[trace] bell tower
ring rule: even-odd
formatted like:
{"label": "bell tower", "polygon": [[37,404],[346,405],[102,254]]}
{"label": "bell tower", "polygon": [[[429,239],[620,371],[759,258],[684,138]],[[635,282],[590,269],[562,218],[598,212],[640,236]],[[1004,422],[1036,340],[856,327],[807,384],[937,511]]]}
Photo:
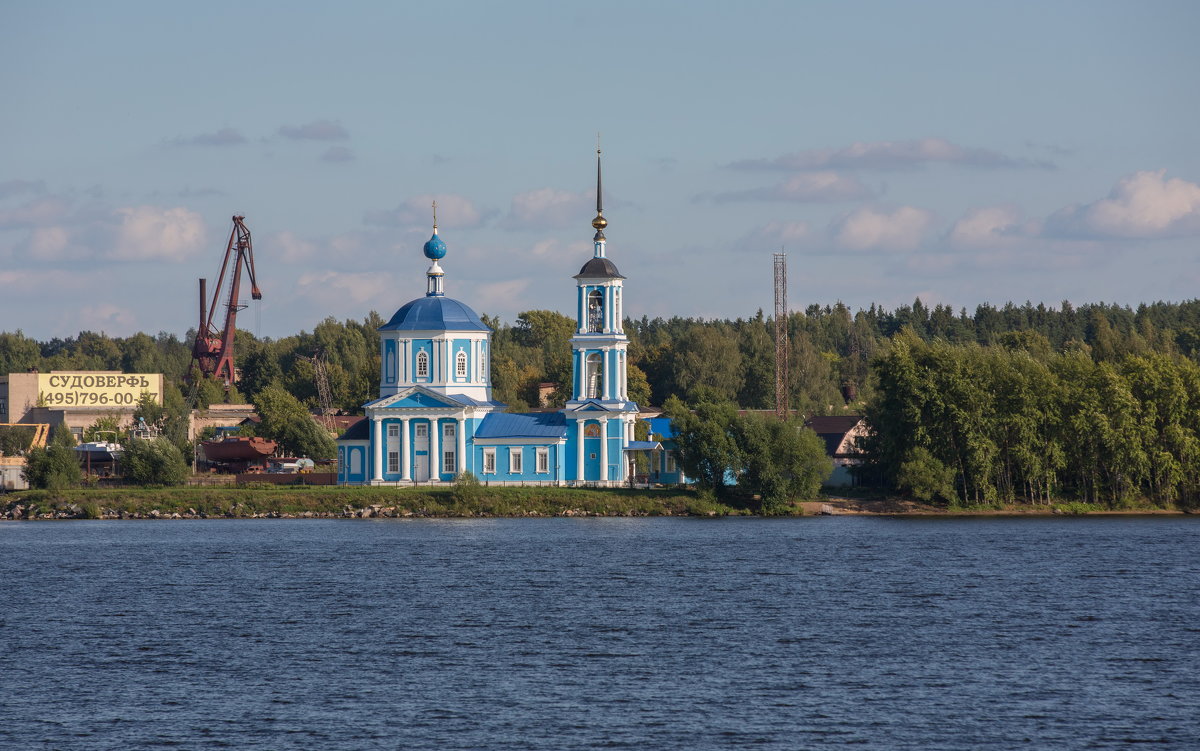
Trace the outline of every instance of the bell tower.
{"label": "bell tower", "polygon": [[628,340],[623,331],[623,277],[607,255],[605,231],[609,223],[603,215],[601,151],[597,148],[597,213],[591,224],[594,229],[594,254],[574,277],[577,285],[577,330],[571,341],[573,357],[572,397],[563,409],[577,444],[575,482],[583,483],[618,484],[627,481],[628,468],[624,456],[625,448],[633,438],[633,424],[638,412],[638,406],[628,400],[626,371]]}

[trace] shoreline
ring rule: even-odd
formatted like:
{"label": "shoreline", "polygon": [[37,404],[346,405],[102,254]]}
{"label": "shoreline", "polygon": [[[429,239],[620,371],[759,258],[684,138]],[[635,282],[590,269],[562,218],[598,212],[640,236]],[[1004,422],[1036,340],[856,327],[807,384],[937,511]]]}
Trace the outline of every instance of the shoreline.
{"label": "shoreline", "polygon": [[[170,488],[77,488],[60,491],[34,490],[12,492],[0,497],[0,521],[43,521],[80,519],[127,520],[149,519],[276,518],[290,519],[631,517],[650,516],[694,517],[757,516],[752,508],[715,501],[692,490],[666,489],[640,490],[543,487],[418,487],[406,488],[310,486],[242,487],[230,486],[187,486]],[[895,497],[853,498],[832,494],[819,500],[794,502],[790,512],[776,516],[866,516],[922,518],[1105,516],[1188,516],[1195,513],[1186,509],[1144,507],[1117,509],[1066,501],[1046,506],[1018,506],[970,508],[944,508]]]}

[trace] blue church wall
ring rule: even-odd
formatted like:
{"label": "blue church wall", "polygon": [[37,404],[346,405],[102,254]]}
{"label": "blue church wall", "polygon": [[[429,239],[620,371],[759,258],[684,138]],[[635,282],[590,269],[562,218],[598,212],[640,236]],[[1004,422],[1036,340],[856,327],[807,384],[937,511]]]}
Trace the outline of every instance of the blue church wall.
{"label": "blue church wall", "polygon": [[[471,450],[473,472],[483,483],[514,484],[547,484],[563,482],[567,479],[564,464],[566,444],[523,442],[476,445]],[[544,451],[546,456],[545,471],[538,471],[538,451]],[[494,452],[493,472],[489,472],[487,455]],[[520,469],[514,467],[514,452],[520,455]]]}
{"label": "blue church wall", "polygon": [[396,341],[389,339],[384,341],[383,375],[385,383],[391,384],[396,382],[397,364],[397,356]]}
{"label": "blue church wall", "polygon": [[[417,339],[411,341],[409,345],[409,372],[411,376],[410,380],[415,383],[429,383],[433,381],[435,375],[436,361],[432,339]],[[428,367],[425,375],[418,375],[418,363],[422,351],[428,358]]]}
{"label": "blue church wall", "polygon": [[339,471],[338,476],[339,483],[350,483],[355,484],[364,482],[368,479],[370,470],[368,455],[368,446],[366,442],[353,444],[347,443],[339,447],[338,466]]}
{"label": "blue church wall", "polygon": [[[453,383],[468,383],[474,379],[474,361],[472,349],[472,340],[466,339],[456,339],[451,342],[450,377],[446,380]],[[459,376],[457,369],[457,359],[460,352],[465,354],[466,365],[464,376]]]}

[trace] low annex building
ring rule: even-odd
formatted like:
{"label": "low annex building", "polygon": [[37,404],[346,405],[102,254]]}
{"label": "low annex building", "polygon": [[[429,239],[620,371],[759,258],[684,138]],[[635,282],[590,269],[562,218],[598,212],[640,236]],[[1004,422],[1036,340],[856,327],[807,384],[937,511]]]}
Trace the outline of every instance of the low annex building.
{"label": "low annex building", "polygon": [[607,255],[599,152],[597,160],[597,213],[592,223],[594,253],[575,276],[577,296],[577,330],[572,339],[573,395],[561,411],[523,414],[507,413],[504,405],[492,399],[490,375],[490,330],[467,304],[445,296],[445,274],[439,262],[447,256],[447,246],[438,234],[435,204],[433,234],[422,250],[429,261],[426,295],[402,306],[380,330],[381,364],[379,398],[364,405],[365,417],[338,438],[338,481],[345,484],[397,485],[419,483],[448,483],[467,471],[487,483],[615,486],[628,483],[634,472],[633,452],[657,449],[656,442],[633,440],[639,406],[628,399],[626,373],[628,340],[623,330],[623,277]]}

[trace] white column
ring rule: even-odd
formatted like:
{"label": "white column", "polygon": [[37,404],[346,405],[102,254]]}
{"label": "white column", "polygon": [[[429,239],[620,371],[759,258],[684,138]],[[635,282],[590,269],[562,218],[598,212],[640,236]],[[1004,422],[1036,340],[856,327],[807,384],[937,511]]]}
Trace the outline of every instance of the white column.
{"label": "white column", "polygon": [[610,385],[612,381],[612,371],[614,370],[609,347],[604,347],[602,353],[602,366],[604,369],[602,383],[602,391],[603,399],[607,400],[611,399],[611,392]]}
{"label": "white column", "polygon": [[440,435],[439,437],[440,425],[436,418],[432,418],[430,428],[430,476],[431,480],[440,481],[441,459],[439,445]]}
{"label": "white column", "polygon": [[378,482],[382,481],[383,465],[383,447],[382,424],[380,419],[376,416],[371,418],[371,441],[373,452],[373,466],[372,477],[373,481]]}
{"label": "white column", "polygon": [[584,439],[584,420],[576,420],[577,430],[577,475],[576,482],[581,483],[586,480],[584,460],[585,456]]}
{"label": "white column", "polygon": [[600,421],[601,434],[600,455],[600,467],[601,475],[600,479],[602,483],[608,482],[608,450],[607,419],[603,417]]}
{"label": "white column", "polygon": [[466,442],[465,419],[461,417],[457,421],[456,428],[457,444],[456,459],[458,474],[462,474],[466,469]]}
{"label": "white column", "polygon": [[410,455],[411,451],[409,433],[409,418],[402,418],[401,423],[401,439],[400,444],[402,480],[408,481],[411,480],[411,470]]}

